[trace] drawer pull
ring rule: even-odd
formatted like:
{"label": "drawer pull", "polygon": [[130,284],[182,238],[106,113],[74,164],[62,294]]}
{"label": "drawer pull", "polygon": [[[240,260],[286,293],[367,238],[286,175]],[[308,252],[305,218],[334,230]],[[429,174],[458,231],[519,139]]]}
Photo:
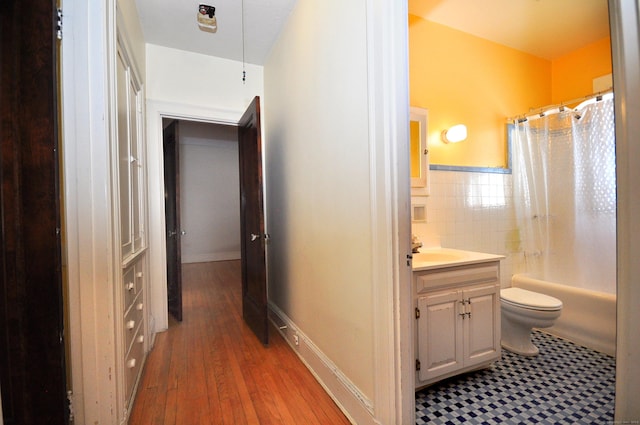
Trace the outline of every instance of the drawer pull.
{"label": "drawer pull", "polygon": [[132,359],[130,359],[127,363],[127,367],[130,368],[130,369],[135,367],[136,363],[136,359],[134,358]]}
{"label": "drawer pull", "polygon": [[135,321],[133,320],[131,320],[126,323],[126,328],[130,330],[132,330],[135,326]]}
{"label": "drawer pull", "polygon": [[133,290],[135,288],[135,284],[132,282],[130,282],[126,284],[125,288],[129,291]]}
{"label": "drawer pull", "polygon": [[143,303],[141,302],[142,303],[138,303],[136,307],[136,308],[138,311],[142,311],[143,309]]}

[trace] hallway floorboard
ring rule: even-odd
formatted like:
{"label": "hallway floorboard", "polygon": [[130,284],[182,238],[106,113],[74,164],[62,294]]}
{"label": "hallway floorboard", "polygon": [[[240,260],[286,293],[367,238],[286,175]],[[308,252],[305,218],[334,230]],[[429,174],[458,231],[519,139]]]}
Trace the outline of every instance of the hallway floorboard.
{"label": "hallway floorboard", "polygon": [[265,348],[243,322],[241,311],[241,278],[239,261],[224,261],[220,262],[183,264],[183,294],[184,312],[183,323],[171,322],[168,331],[157,334],[154,348],[148,357],[128,424],[138,425],[271,424],[350,424],[347,419],[275,329],[271,326],[270,345]]}

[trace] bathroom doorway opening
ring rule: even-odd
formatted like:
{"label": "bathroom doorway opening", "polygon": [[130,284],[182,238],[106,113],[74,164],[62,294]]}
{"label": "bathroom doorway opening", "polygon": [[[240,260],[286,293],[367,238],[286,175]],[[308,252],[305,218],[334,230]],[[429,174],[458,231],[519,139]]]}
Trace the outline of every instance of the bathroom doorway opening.
{"label": "bathroom doorway opening", "polygon": [[[471,205],[488,209],[499,210],[501,205],[512,202],[512,198],[502,198],[512,187],[511,183],[507,181],[511,176],[505,177],[498,174],[478,173],[458,173],[456,177],[452,171],[432,171],[430,176],[431,186],[431,196],[423,199],[412,198],[412,204],[420,205],[425,204],[429,235],[440,233],[439,241],[446,247],[474,250],[478,248],[471,245],[464,245],[470,239],[466,236],[473,233],[482,234],[481,228],[488,228],[481,225],[474,212],[463,208],[448,214],[446,203],[440,203],[439,197],[443,192],[438,188],[444,188],[450,192],[446,196],[451,198],[454,194],[459,198],[453,202],[458,202],[458,206],[462,205],[466,206]],[[439,111],[430,104],[411,104],[429,109],[429,142],[435,145],[440,143],[440,132],[444,128],[433,128],[437,119],[436,115]],[[453,0],[445,0],[440,2],[435,6],[427,6],[428,2],[419,2],[422,7],[435,9],[457,2]],[[502,269],[502,273],[510,277],[515,266],[512,262]],[[446,48],[448,41],[438,37],[438,44],[440,48]],[[497,62],[492,68],[495,72],[506,68]],[[500,10],[488,10],[491,15],[498,16],[505,12]],[[480,73],[477,69],[470,72],[470,78],[477,78]],[[459,16],[470,15],[469,11],[462,10],[458,11]],[[475,174],[480,179],[485,179],[482,183],[471,180]],[[491,234],[485,232],[483,237],[485,241],[491,239]],[[455,179],[463,175],[469,179],[464,182]],[[477,85],[481,87],[488,86],[482,81],[476,81]],[[498,244],[506,240],[507,247],[512,241],[505,239],[499,239]],[[607,0],[601,0],[601,4],[606,10]],[[412,11],[412,3],[417,0],[409,0],[409,10]],[[586,91],[585,93],[567,98],[571,99],[588,94]],[[466,224],[465,220],[469,217],[473,218],[472,222]],[[412,103],[415,99],[414,92],[410,91]],[[452,51],[447,51],[451,58],[456,57]],[[604,12],[602,19],[607,21],[608,15]],[[472,128],[469,128],[469,141],[471,141]],[[409,35],[411,40],[411,16],[410,18]],[[429,77],[423,73],[419,78],[424,79]],[[521,111],[513,111],[513,114],[525,112],[526,108]],[[454,146],[445,146],[450,151],[454,150]],[[442,229],[438,228],[438,221],[442,221]],[[457,28],[458,31],[464,32],[465,28]],[[410,49],[415,47],[410,40]],[[532,107],[545,105],[526,105]],[[609,49],[611,49],[611,41],[609,40]],[[487,94],[488,97],[496,93]],[[466,101],[462,97],[459,101]],[[554,14],[554,9],[549,11]],[[457,233],[457,228],[462,231]],[[437,71],[437,67],[431,69]],[[522,84],[528,84],[524,80]],[[456,247],[456,243],[462,243]],[[507,284],[503,279],[503,285]],[[462,106],[458,103],[456,107]],[[435,1],[428,4],[435,4]],[[566,96],[562,100],[567,100]],[[485,187],[488,191],[484,192]]]}

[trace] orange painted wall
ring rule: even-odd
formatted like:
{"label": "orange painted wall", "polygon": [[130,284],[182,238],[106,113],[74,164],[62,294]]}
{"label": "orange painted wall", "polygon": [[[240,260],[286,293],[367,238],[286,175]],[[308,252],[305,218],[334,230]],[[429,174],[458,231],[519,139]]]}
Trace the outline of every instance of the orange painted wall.
{"label": "orange painted wall", "polygon": [[611,52],[611,46],[610,38],[606,37],[568,54],[552,61],[552,103],[559,103],[592,94],[593,90],[592,79],[612,73]]}
{"label": "orange painted wall", "polygon": [[[505,118],[551,103],[551,62],[409,14],[409,51],[410,105],[429,109],[429,126],[428,139],[431,164],[437,164],[483,167],[504,167],[506,163],[506,141]],[[467,124],[468,138],[464,142],[446,146],[440,139],[440,131],[459,123]]]}

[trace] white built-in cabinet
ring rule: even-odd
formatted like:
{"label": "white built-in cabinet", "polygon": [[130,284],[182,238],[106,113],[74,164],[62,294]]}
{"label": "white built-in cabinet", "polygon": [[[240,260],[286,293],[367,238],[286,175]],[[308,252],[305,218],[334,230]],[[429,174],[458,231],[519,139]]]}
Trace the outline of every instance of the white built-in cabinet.
{"label": "white built-in cabinet", "polygon": [[461,373],[488,366],[501,357],[500,336],[499,261],[442,268],[415,272],[413,278],[416,324],[415,328],[416,348],[416,388],[420,388],[445,378]]}
{"label": "white built-in cabinet", "polygon": [[121,408],[121,420],[126,423],[133,401],[136,387],[140,377],[147,349],[146,302],[146,285],[147,267],[146,258],[147,240],[145,231],[146,221],[144,149],[143,124],[143,94],[140,80],[123,44],[119,39],[116,64],[117,143],[113,147],[113,160],[115,197],[114,222],[118,223],[116,239],[120,249],[120,267],[116,282],[115,292],[117,357],[116,364],[118,383],[118,403]]}

